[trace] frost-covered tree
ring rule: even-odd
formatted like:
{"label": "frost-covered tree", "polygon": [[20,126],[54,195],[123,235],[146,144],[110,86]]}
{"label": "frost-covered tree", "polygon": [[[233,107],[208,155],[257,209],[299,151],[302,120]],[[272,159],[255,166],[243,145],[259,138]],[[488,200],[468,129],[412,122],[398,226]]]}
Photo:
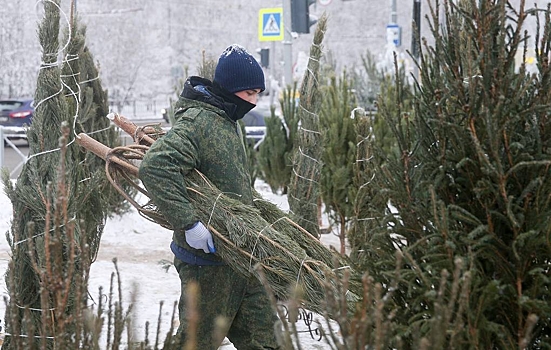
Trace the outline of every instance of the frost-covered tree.
{"label": "frost-covered tree", "polygon": [[36,77],[40,59],[38,42],[34,31],[30,32],[27,27],[33,26],[35,18],[33,13],[27,10],[25,1],[21,0],[5,1],[0,8],[0,17],[3,23],[0,27],[0,97],[5,98],[32,97],[33,92],[36,85]]}

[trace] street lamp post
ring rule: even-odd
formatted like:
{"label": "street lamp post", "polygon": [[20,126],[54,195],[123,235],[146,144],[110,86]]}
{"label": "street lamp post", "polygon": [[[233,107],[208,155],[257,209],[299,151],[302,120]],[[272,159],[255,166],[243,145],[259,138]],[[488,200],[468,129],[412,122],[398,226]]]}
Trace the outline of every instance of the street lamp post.
{"label": "street lamp post", "polygon": [[415,59],[419,59],[419,42],[418,40],[420,36],[421,28],[421,4],[420,0],[414,0],[413,5],[413,12],[412,35],[412,39],[411,48],[412,54]]}
{"label": "street lamp post", "polygon": [[283,9],[284,37],[283,41],[284,51],[284,84],[281,86],[292,85],[293,81],[292,76],[292,64],[293,60],[292,55],[292,37],[291,33],[292,29],[291,0],[283,0]]}

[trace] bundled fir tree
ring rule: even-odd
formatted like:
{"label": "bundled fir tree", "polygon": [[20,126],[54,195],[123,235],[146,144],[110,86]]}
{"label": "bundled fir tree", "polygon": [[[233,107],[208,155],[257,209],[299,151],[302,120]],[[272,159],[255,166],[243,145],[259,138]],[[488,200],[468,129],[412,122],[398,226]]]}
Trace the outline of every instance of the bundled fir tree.
{"label": "bundled fir tree", "polygon": [[298,125],[293,154],[293,170],[289,188],[289,194],[288,198],[290,209],[298,224],[304,228],[314,236],[319,237],[320,232],[319,217],[320,187],[319,183],[321,175],[322,164],[321,160],[322,146],[318,112],[320,101],[319,81],[320,61],[322,54],[322,43],[325,33],[327,22],[327,18],[324,14],[318,22],[310,52],[308,65],[300,91],[300,100],[298,112]]}
{"label": "bundled fir tree", "polygon": [[[523,25],[530,12],[524,9],[524,1],[516,9],[507,1],[461,1],[444,3],[445,18],[439,19],[440,9],[431,7],[430,28],[434,37],[434,45],[425,44],[419,62],[420,77],[415,86],[414,116],[401,104],[409,89],[400,79],[396,79],[396,101],[393,107],[381,102],[379,108],[396,138],[397,151],[389,153],[368,131],[369,121],[363,125],[361,156],[371,176],[362,184],[363,200],[358,219],[366,233],[366,241],[353,240],[354,254],[373,278],[387,288],[385,309],[392,317],[389,346],[401,348],[457,348],[502,349],[551,348],[551,290],[550,286],[551,180],[551,134],[550,127],[551,73],[549,63],[551,52],[551,19],[549,10],[532,10],[542,25],[536,33],[524,33]],[[529,45],[528,34],[533,40],[538,72],[529,74],[523,62],[517,64],[514,59],[519,50],[525,57]],[[400,265],[396,261],[396,251],[402,257]]]}
{"label": "bundled fir tree", "polygon": [[[13,205],[14,217],[11,231],[7,235],[12,255],[6,279],[10,297],[6,313],[7,331],[12,335],[7,337],[4,348],[30,348],[39,344],[45,349],[55,342],[63,344],[62,337],[70,337],[74,330],[75,313],[85,305],[87,296],[81,286],[86,286],[89,267],[97,253],[105,219],[107,214],[124,209],[123,198],[109,184],[102,163],[79,150],[73,142],[77,131],[93,132],[107,144],[114,144],[119,136],[108,126],[106,93],[102,89],[90,54],[84,45],[84,30],[79,30],[76,18],[72,14],[69,31],[65,38],[66,46],[63,64],[58,59],[60,50],[58,41],[60,24],[59,2],[46,2],[44,18],[39,27],[39,36],[43,51],[43,62],[38,76],[33,123],[27,132],[30,155],[14,188],[7,175],[3,179],[7,194]],[[26,340],[22,344],[19,335],[23,335]]]}
{"label": "bundled fir tree", "polygon": [[[83,132],[93,136],[99,141],[112,147],[120,145],[119,134],[106,117],[109,113],[108,93],[103,88],[99,76],[99,72],[94,62],[93,56],[86,45],[86,27],[79,22],[75,13],[70,23],[70,27],[66,29],[65,40],[69,44],[66,50],[68,59],[62,68],[62,75],[67,93],[68,116],[73,116],[74,135]],[[73,152],[71,162],[80,165],[75,168],[76,174],[71,187],[78,188],[76,203],[81,203],[76,210],[82,231],[91,239],[90,243],[91,256],[95,257],[97,253],[105,219],[111,215],[124,213],[130,206],[120,194],[113,189],[104,171],[104,163],[86,152]],[[126,191],[131,194],[135,193],[132,188],[126,187]]]}

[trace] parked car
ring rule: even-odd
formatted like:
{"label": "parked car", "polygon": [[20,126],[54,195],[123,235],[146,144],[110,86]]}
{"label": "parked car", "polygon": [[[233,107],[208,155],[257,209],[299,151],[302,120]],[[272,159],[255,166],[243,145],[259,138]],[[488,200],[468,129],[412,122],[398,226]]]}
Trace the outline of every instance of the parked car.
{"label": "parked car", "polygon": [[0,100],[0,124],[3,128],[4,136],[10,139],[22,139],[26,138],[26,128],[31,124],[34,111],[33,99],[7,99],[5,100]]}
{"label": "parked car", "polygon": [[246,135],[247,139],[253,143],[255,150],[261,144],[264,139],[266,131],[266,127],[264,117],[261,112],[254,110],[250,110],[243,118],[243,122],[245,126]]}

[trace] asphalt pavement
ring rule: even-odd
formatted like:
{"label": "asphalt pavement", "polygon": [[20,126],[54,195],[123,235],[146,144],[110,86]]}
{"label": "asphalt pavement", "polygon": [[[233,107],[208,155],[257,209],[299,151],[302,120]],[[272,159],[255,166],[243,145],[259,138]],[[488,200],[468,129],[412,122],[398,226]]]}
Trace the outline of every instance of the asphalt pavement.
{"label": "asphalt pavement", "polygon": [[[13,147],[11,145],[4,143],[3,158],[0,154],[0,168],[7,169],[10,173],[10,178],[14,179],[18,177],[24,164],[29,152],[28,144],[26,140],[11,140]],[[0,145],[0,153],[1,149],[2,145]]]}

